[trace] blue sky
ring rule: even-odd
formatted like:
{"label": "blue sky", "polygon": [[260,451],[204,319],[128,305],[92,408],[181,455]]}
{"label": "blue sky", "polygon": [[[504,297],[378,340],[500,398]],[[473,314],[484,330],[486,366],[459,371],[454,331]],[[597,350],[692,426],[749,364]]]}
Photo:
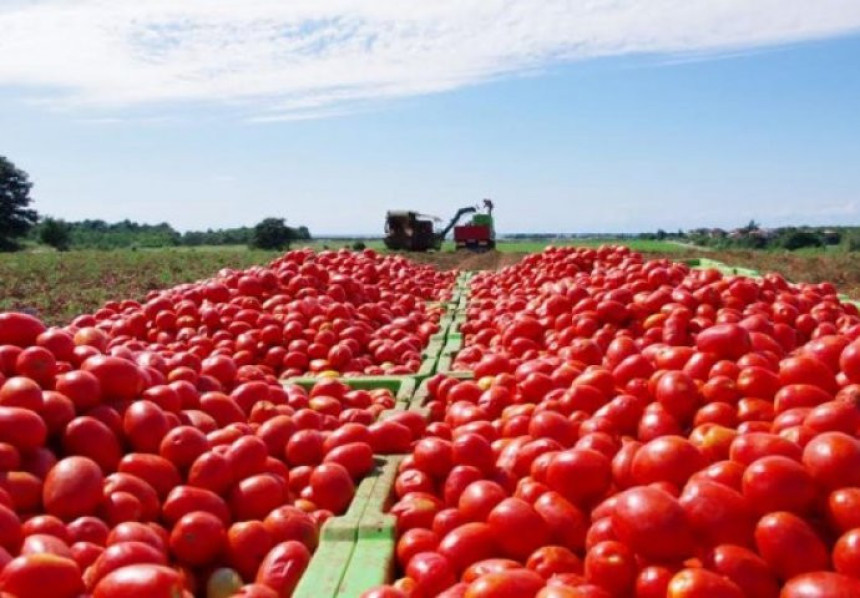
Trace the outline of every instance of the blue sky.
{"label": "blue sky", "polygon": [[801,0],[713,1],[635,0],[616,2],[444,1],[403,12],[404,3],[331,0],[330,4],[247,0],[240,22],[230,3],[217,0],[145,3],[95,0],[76,2],[13,0],[0,9],[0,57],[0,152],[32,175],[36,210],[67,219],[166,221],[183,230],[249,225],[273,215],[321,234],[379,233],[386,208],[412,208],[444,217],[487,196],[496,200],[499,232],[630,232],[744,224],[752,218],[767,226],[795,224],[860,224],[860,3],[843,0]]}

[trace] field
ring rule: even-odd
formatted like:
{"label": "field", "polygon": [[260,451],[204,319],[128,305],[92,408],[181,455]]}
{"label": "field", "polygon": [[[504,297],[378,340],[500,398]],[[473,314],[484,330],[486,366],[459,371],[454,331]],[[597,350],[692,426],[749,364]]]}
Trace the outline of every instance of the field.
{"label": "field", "polygon": [[140,299],[149,291],[212,276],[218,269],[226,267],[241,268],[271,260],[277,253],[258,251],[250,251],[243,247],[228,248],[91,251],[75,251],[66,253],[44,252],[26,252],[0,255],[0,311],[25,309],[36,312],[50,324],[63,323],[81,313],[91,312],[108,300],[127,297]]}
{"label": "field", "polygon": [[[62,324],[78,314],[92,311],[108,300],[120,297],[142,298],[149,291],[208,277],[223,267],[241,268],[270,261],[278,252],[251,251],[242,246],[175,249],[52,252],[36,251],[0,255],[0,310],[32,310],[52,324]],[[849,296],[860,299],[860,255],[848,252],[709,251],[706,256],[733,265],[783,273],[789,280],[811,282],[832,281]],[[483,253],[455,252],[449,243],[439,252],[410,255],[414,260],[446,269],[493,270],[515,263],[525,255],[542,250],[548,243],[541,241],[505,241],[499,243],[498,251]],[[625,244],[649,256],[681,259],[701,256],[703,251],[671,242],[633,239],[585,239],[566,241],[561,244],[594,246],[609,243]],[[345,240],[314,242],[311,247],[320,251],[325,246],[336,249],[352,243]],[[367,246],[379,251],[385,251],[382,241],[365,241]]]}

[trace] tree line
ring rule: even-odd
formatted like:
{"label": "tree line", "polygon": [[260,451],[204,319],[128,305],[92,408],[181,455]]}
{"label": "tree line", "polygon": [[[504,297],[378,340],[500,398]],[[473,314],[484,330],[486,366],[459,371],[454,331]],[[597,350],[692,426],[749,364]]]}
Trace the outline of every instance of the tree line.
{"label": "tree line", "polygon": [[264,249],[287,249],[291,242],[310,240],[312,235],[306,226],[290,227],[283,218],[266,218],[255,226],[199,231],[178,232],[168,223],[144,224],[126,220],[110,223],[97,219],[88,219],[72,222],[50,217],[43,217],[30,207],[33,199],[29,196],[32,186],[28,174],[0,155],[0,251],[14,251],[22,248],[22,242],[42,243],[63,251],[71,249],[97,249],[187,247],[207,245],[244,245]]}

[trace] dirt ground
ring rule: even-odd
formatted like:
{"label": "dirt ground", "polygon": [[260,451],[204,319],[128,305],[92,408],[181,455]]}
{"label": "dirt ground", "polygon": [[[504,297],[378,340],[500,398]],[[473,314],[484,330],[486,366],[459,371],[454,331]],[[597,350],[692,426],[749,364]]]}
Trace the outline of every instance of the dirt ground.
{"label": "dirt ground", "polygon": [[412,253],[407,256],[412,260],[421,263],[430,264],[440,269],[447,270],[453,269],[468,270],[496,270],[516,263],[524,257],[527,253],[515,253],[491,251],[476,253],[465,250],[453,252]]}

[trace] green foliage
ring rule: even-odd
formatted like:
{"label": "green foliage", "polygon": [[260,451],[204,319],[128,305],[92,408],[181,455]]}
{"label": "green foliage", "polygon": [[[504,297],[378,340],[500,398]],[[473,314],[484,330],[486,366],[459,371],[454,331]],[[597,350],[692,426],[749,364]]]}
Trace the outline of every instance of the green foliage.
{"label": "green foliage", "polygon": [[855,252],[860,251],[860,230],[855,229],[842,235],[842,245],[847,252]]}
{"label": "green foliage", "polygon": [[38,221],[38,215],[36,211],[27,207],[31,204],[30,192],[32,185],[26,172],[18,168],[10,161],[4,157],[0,155],[0,251],[13,251],[19,249],[18,239],[25,236]]}
{"label": "green foliage", "polygon": [[39,230],[39,240],[43,243],[52,247],[59,251],[68,251],[71,241],[71,229],[69,225],[62,220],[47,217],[40,223]]}
{"label": "green foliage", "polygon": [[352,249],[355,251],[361,251],[367,248],[366,244],[362,241],[357,241],[352,244]]}
{"label": "green foliage", "polygon": [[[153,224],[142,224],[127,220],[111,224],[96,218],[75,222],[62,222],[68,232],[69,238],[66,248],[75,250],[88,249],[108,250],[130,248],[148,249],[174,247],[222,246],[245,246],[251,244],[254,231],[253,227],[241,227],[214,230],[178,232],[167,223]],[[42,231],[48,221],[47,218],[31,230],[29,237],[30,241],[50,244],[42,238]],[[297,237],[310,239],[311,235],[306,226],[292,231]]]}
{"label": "green foliage", "polygon": [[266,218],[255,226],[251,238],[250,247],[260,249],[276,249],[281,250],[289,248],[290,243],[294,236],[294,232],[286,224],[284,219],[280,218]]}
{"label": "green foliage", "polygon": [[800,229],[796,230],[788,230],[781,234],[778,239],[778,245],[783,248],[791,251],[807,247],[820,247],[824,244],[820,235],[813,231]]}

